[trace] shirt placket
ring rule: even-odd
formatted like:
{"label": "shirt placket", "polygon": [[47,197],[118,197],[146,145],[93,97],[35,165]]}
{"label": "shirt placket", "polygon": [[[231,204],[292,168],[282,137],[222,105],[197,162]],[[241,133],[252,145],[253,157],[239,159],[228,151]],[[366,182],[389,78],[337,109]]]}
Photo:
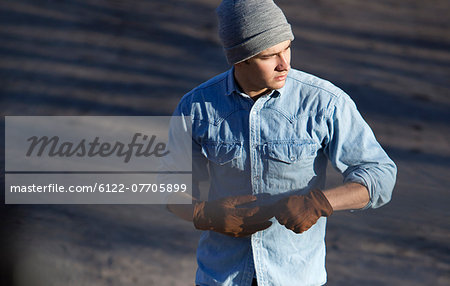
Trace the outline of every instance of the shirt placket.
{"label": "shirt placket", "polygon": [[[269,95],[261,98],[255,102],[250,111],[249,124],[249,132],[250,162],[252,186],[253,195],[254,194],[262,193],[262,172],[263,172],[261,156],[260,157],[261,147],[261,122],[262,124],[261,115],[261,110],[269,97]],[[264,266],[262,251],[262,232],[257,232],[251,236],[255,271],[256,271],[259,283],[264,286],[264,277],[263,270]]]}
{"label": "shirt placket", "polygon": [[261,183],[262,169],[261,162],[259,154],[260,136],[261,121],[260,115],[260,111],[265,101],[262,97],[260,100],[256,101],[252,107],[250,112],[249,125],[249,130],[250,164],[251,171],[252,189],[253,193],[256,194],[261,193],[261,189],[262,185]]}

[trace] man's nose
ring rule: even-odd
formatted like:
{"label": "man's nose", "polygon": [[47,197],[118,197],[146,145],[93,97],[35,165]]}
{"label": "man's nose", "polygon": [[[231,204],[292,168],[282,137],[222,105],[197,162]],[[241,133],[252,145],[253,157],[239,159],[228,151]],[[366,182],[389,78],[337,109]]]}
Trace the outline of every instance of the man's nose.
{"label": "man's nose", "polygon": [[278,58],[278,62],[277,69],[279,71],[283,71],[288,69],[289,67],[289,61],[288,56],[283,53],[281,53]]}

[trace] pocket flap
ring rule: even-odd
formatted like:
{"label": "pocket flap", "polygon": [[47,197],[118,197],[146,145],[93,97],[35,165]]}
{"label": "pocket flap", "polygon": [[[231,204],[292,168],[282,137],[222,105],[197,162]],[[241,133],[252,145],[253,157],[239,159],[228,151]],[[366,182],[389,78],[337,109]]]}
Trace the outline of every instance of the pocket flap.
{"label": "pocket flap", "polygon": [[234,159],[242,156],[242,145],[240,142],[232,143],[224,143],[208,142],[202,146],[202,153],[211,161],[217,164],[222,165],[230,162]]}
{"label": "pocket flap", "polygon": [[316,150],[316,142],[277,142],[275,143],[271,143],[267,144],[268,152],[268,157],[287,163],[293,163],[305,158],[314,157]]}

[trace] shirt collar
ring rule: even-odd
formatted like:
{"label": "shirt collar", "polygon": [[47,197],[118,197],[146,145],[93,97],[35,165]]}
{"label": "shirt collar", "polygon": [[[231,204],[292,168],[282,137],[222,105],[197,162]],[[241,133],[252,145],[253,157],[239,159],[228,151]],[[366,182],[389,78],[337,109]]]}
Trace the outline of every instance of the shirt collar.
{"label": "shirt collar", "polygon": [[226,84],[226,95],[231,95],[233,92],[240,93],[240,92],[234,78],[234,65],[232,68],[228,70]]}
{"label": "shirt collar", "polygon": [[[228,70],[226,82],[226,94],[227,96],[232,94],[232,93],[236,92],[237,94],[244,95],[244,94],[239,88],[235,80],[234,75],[234,65],[232,68]],[[282,94],[285,89],[286,83],[282,88],[275,90],[274,90],[269,93],[270,97],[277,97]],[[286,82],[288,79],[287,77]]]}

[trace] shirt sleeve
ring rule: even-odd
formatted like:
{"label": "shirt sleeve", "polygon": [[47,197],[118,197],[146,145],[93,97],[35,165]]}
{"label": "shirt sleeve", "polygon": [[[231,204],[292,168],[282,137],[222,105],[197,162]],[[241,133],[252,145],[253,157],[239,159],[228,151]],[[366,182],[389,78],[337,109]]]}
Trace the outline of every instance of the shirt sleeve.
{"label": "shirt sleeve", "polygon": [[344,177],[344,182],[355,182],[366,186],[369,192],[370,202],[362,209],[373,208],[377,208],[389,202],[391,197],[396,178],[397,169],[395,164],[389,157],[377,141],[372,131],[358,111],[355,104],[348,95],[342,92],[329,107],[327,116],[328,134],[328,142],[326,142],[325,152],[332,164]]}
{"label": "shirt sleeve", "polygon": [[[192,171],[192,196],[197,199],[200,197],[199,182],[208,180],[209,177],[207,167],[206,159],[201,153],[201,148],[192,135],[193,129],[193,122],[189,106],[186,106],[186,101],[181,101],[174,112],[170,121],[168,147],[170,151],[169,155],[163,158],[161,167],[167,172],[188,171]],[[161,176],[161,180],[168,180],[162,176]]]}

